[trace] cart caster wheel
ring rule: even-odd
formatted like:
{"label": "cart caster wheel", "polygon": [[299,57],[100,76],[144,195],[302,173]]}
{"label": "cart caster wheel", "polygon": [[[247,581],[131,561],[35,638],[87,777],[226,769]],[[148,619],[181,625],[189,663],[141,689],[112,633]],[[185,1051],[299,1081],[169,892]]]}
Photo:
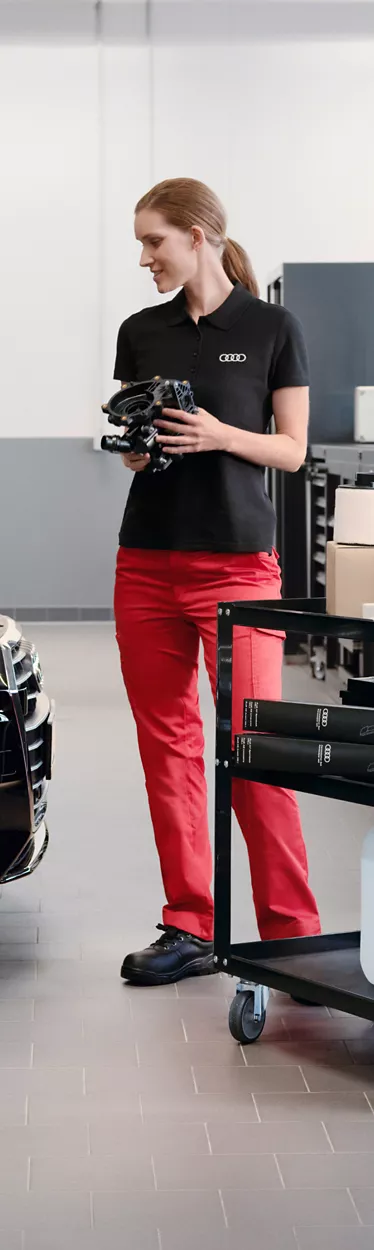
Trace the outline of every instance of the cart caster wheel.
{"label": "cart caster wheel", "polygon": [[316,654],[311,658],[310,664],[311,674],[314,679],[319,680],[325,680],[326,674],[326,663],[324,657]]}
{"label": "cart caster wheel", "polygon": [[313,666],[313,675],[316,680],[325,680],[326,675],[326,671],[325,664],[322,662]]}
{"label": "cart caster wheel", "polygon": [[250,991],[237,993],[231,1004],[229,1014],[229,1026],[230,1032],[235,1041],[242,1044],[249,1044],[255,1042],[261,1035],[265,1025],[266,1019],[266,1009],[258,1020],[254,1018],[254,993]]}

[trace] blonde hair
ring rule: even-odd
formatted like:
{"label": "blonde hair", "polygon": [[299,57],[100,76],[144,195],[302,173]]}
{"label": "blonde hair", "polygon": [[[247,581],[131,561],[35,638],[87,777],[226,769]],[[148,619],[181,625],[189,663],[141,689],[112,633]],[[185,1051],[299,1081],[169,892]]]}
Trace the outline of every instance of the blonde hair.
{"label": "blonde hair", "polygon": [[239,282],[255,297],[259,297],[259,286],[249,258],[244,248],[234,240],[226,236],[226,214],[223,206],[217,195],[205,184],[197,180],[188,178],[164,180],[149,190],[136,204],[135,214],[144,209],[158,209],[169,224],[186,231],[196,224],[203,229],[207,242],[216,247],[223,246],[221,262],[225,272],[231,282]]}

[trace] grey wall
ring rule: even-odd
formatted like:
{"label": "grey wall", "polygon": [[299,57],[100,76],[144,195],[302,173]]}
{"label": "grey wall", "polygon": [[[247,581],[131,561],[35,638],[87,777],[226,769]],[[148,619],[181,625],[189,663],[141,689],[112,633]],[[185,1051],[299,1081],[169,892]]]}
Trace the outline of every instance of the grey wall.
{"label": "grey wall", "polygon": [[91,439],[5,439],[0,444],[0,610],[24,619],[105,619],[112,615],[114,570],[120,523],[132,475],[126,471],[119,457],[93,451]]}
{"label": "grey wall", "polygon": [[0,0],[0,34],[3,39],[17,39],[21,36],[29,40],[94,38],[99,30],[102,38],[116,42],[122,40],[136,44],[147,41],[175,44],[184,37],[190,44],[206,42],[210,44],[237,42],[242,39],[280,41],[287,39],[366,38],[374,35],[374,7],[370,0],[245,0],[177,0],[104,0],[52,0]]}

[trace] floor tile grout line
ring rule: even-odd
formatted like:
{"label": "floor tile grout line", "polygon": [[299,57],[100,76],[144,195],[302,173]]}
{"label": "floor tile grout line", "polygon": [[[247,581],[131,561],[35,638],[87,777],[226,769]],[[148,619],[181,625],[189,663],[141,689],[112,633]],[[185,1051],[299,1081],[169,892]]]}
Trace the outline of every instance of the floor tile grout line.
{"label": "floor tile grout line", "polygon": [[155,1192],[158,1192],[158,1186],[157,1177],[154,1158],[153,1153],[151,1156],[151,1165],[152,1169]]}
{"label": "floor tile grout line", "polygon": [[293,1238],[294,1236],[296,1250],[300,1250],[300,1245],[297,1234],[297,1230],[295,1226],[292,1227],[292,1232]]}
{"label": "floor tile grout line", "polygon": [[83,1067],[82,1072],[82,1092],[84,1097],[88,1096],[87,1095],[86,1078],[86,1069],[87,1068]]}
{"label": "floor tile grout line", "polygon": [[199,1093],[194,1070],[194,1068],[191,1064],[191,1072],[195,1095],[198,1095]]}
{"label": "floor tile grout line", "polygon": [[88,1157],[92,1157],[92,1147],[91,1138],[90,1125],[88,1121],[86,1125],[87,1143],[87,1149]]}
{"label": "floor tile grout line", "polygon": [[139,1070],[141,1065],[140,1062],[140,1056],[138,1043],[135,1040],[134,1046],[135,1044],[135,1051],[137,1066]]}
{"label": "floor tile grout line", "polygon": [[24,1127],[28,1127],[29,1121],[29,1095],[26,1095],[25,1100],[25,1122]]}
{"label": "floor tile grout line", "polygon": [[281,1183],[283,1189],[286,1190],[286,1186],[281,1169],[278,1158],[276,1153],[274,1153],[274,1159],[279,1176]]}
{"label": "floor tile grout line", "polygon": [[364,1098],[365,1098],[373,1115],[374,1115],[374,1109],[368,1095],[364,1090],[363,1092]]}
{"label": "floor tile grout line", "polygon": [[223,1215],[224,1223],[227,1230],[229,1228],[229,1224],[227,1215],[225,1207],[222,1193],[221,1189],[218,1189],[218,1193]]}
{"label": "floor tile grout line", "polygon": [[138,1095],[139,1108],[142,1125],[144,1126],[144,1115],[142,1097],[140,1093]]}
{"label": "floor tile grout line", "polygon": [[305,1085],[307,1093],[310,1094],[311,1092],[310,1088],[308,1084],[305,1076],[303,1070],[302,1065],[298,1065],[299,1070]]}
{"label": "floor tile grout line", "polygon": [[94,1206],[94,1198],[93,1191],[90,1190],[89,1193],[90,1218],[90,1222],[91,1230],[95,1229]]}
{"label": "floor tile grout line", "polygon": [[181,1023],[184,1035],[185,1042],[188,1043],[188,1037],[186,1028],[185,1023],[183,1018],[181,1018]]}
{"label": "floor tile grout line", "polygon": [[286,1036],[284,1040],[291,1041],[293,1040],[290,1031],[287,1026],[285,1019],[281,1016],[281,1024]]}
{"label": "floor tile grout line", "polygon": [[158,1227],[156,1230],[157,1234],[158,1244],[158,1250],[162,1250],[162,1238],[161,1231]]}
{"label": "floor tile grout line", "polygon": [[336,1153],[331,1139],[328,1132],[325,1124],[324,1121],[321,1121],[321,1124],[327,1139],[329,1145],[332,1152]]}
{"label": "floor tile grout line", "polygon": [[207,1122],[204,1122],[204,1129],[206,1134],[208,1145],[210,1155],[213,1155],[213,1152],[209,1134]]}
{"label": "floor tile grout line", "polygon": [[363,1222],[361,1218],[353,1197],[353,1196],[349,1187],[347,1187],[347,1193],[352,1205],[357,1217],[359,1224],[362,1228]]}
{"label": "floor tile grout line", "polygon": [[240,1045],[239,1048],[240,1053],[241,1053],[243,1058],[244,1064],[247,1067],[251,1065],[248,1065],[248,1064],[245,1052],[243,1045]]}
{"label": "floor tile grout line", "polygon": [[343,1042],[343,1046],[352,1064],[356,1062],[351,1054],[349,1047],[349,1039],[347,1040],[343,1038],[342,1040]]}
{"label": "floor tile grout line", "polygon": [[261,1119],[258,1108],[257,1104],[256,1099],[253,1093],[252,1093],[251,1097],[253,1102],[257,1117],[258,1123],[261,1123]]}
{"label": "floor tile grout line", "polygon": [[28,1156],[27,1163],[27,1180],[26,1184],[27,1192],[29,1193],[31,1189],[31,1156]]}
{"label": "floor tile grout line", "polygon": [[33,1069],[34,1065],[34,1052],[35,1046],[34,1042],[31,1042],[30,1059],[30,1066],[29,1064],[30,1069]]}

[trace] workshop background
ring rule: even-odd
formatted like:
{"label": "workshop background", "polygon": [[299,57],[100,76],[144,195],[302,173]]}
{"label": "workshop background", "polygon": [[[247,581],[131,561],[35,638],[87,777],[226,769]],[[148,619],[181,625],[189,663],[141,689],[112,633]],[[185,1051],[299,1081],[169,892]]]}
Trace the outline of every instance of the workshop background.
{"label": "workshop background", "polygon": [[[149,275],[139,271],[132,212],[138,197],[163,176],[190,175],[209,182],[228,207],[229,233],[248,248],[265,299],[281,302],[302,317],[312,365],[310,446],[306,465],[297,475],[268,473],[269,490],[276,504],[285,593],[327,596],[332,611],[374,614],[374,491],[344,490],[335,523],[336,494],[361,471],[374,472],[374,158],[374,4],[367,0],[0,0],[0,342],[0,611],[16,618],[39,650],[47,695],[56,701],[57,751],[46,811],[51,843],[33,875],[2,886],[0,901],[0,1250],[268,1250],[374,1250],[374,1025],[330,1006],[303,1007],[283,992],[271,992],[264,1032],[255,1045],[238,1045],[228,1031],[235,982],[223,974],[148,990],[123,986],[119,973],[124,954],[156,939],[163,897],[134,725],[121,678],[112,614],[113,579],[119,526],[131,478],[117,458],[101,453],[102,403],[111,393],[117,329],[125,316],[158,299]],[[340,933],[360,927],[360,858],[364,836],[373,824],[372,808],[304,794],[299,799],[311,874],[325,932]],[[346,640],[287,638],[283,697],[304,703],[340,704],[340,692],[374,673],[373,649]],[[233,821],[232,939],[244,943],[257,937],[246,848]],[[201,672],[200,697],[205,733],[210,826],[214,832],[215,716],[205,671]]]}
{"label": "workshop background", "polygon": [[374,163],[371,156],[374,112],[374,7],[369,0],[197,0],[101,0],[0,0],[1,201],[0,422],[2,478],[0,524],[2,532],[17,507],[12,543],[1,555],[1,596],[4,607],[75,618],[78,610],[96,618],[111,613],[114,547],[130,479],[120,465],[97,451],[103,427],[100,405],[110,396],[118,325],[128,314],[158,299],[151,278],[138,269],[139,249],[133,235],[133,209],[138,198],[157,180],[182,174],[203,179],[219,193],[228,209],[229,233],[248,249],[266,300],[268,276],[282,263],[373,262]]}

